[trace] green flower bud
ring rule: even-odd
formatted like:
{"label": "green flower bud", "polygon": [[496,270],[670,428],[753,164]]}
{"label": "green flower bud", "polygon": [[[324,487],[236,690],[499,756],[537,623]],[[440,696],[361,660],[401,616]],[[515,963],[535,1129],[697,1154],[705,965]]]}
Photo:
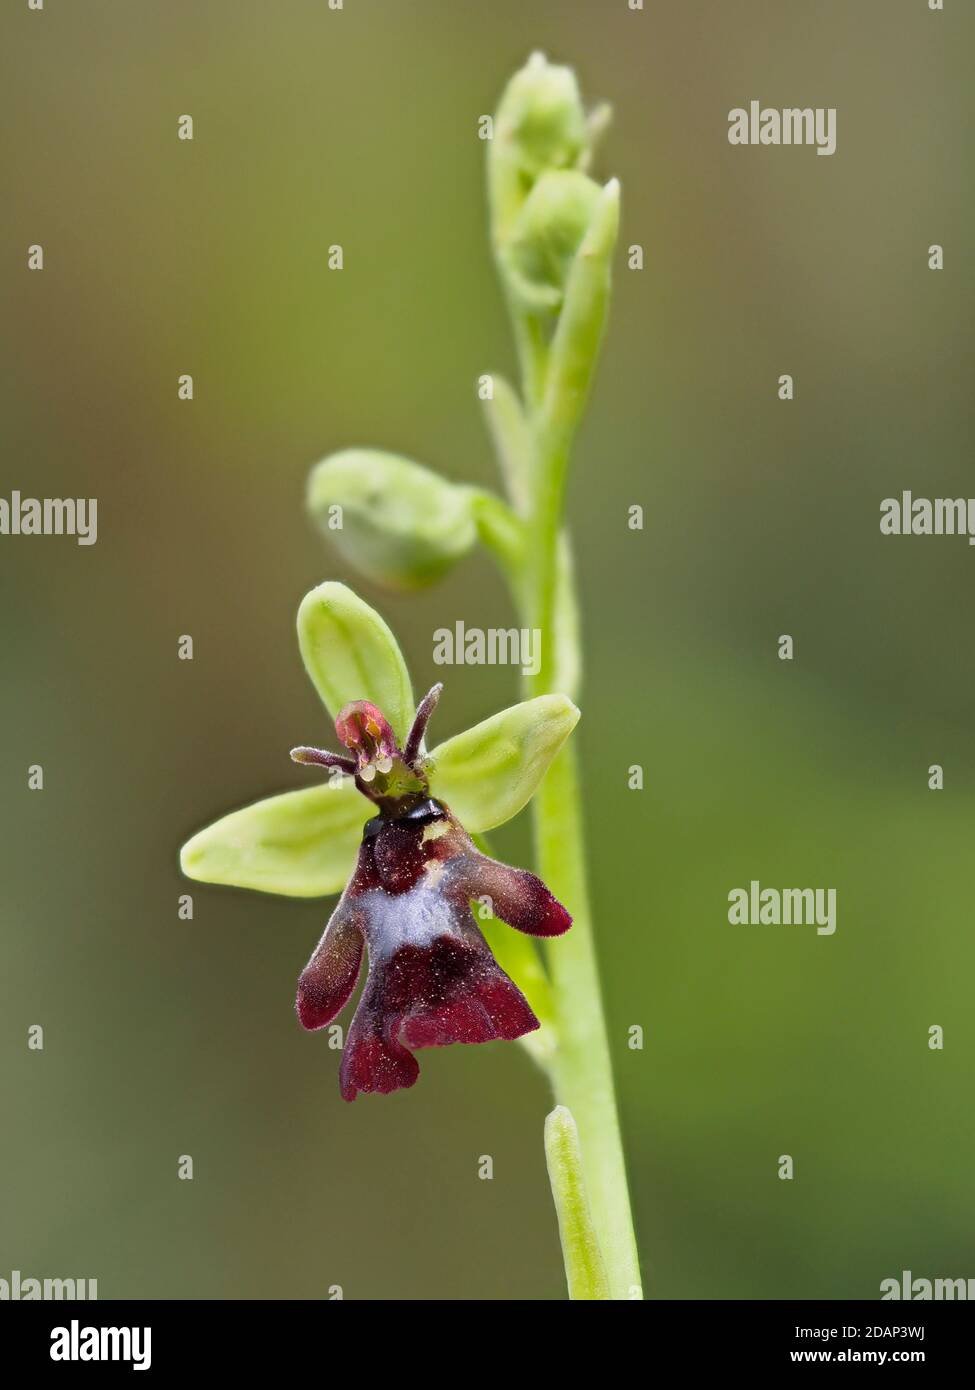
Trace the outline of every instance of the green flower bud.
{"label": "green flower bud", "polygon": [[557,313],[561,306],[565,288],[574,259],[592,221],[602,190],[594,180],[574,169],[542,173],[512,224],[511,235],[503,251],[513,287],[526,308],[533,312]]}
{"label": "green flower bud", "polygon": [[543,54],[536,52],[510,80],[498,108],[495,136],[512,141],[523,171],[536,178],[544,169],[573,167],[583,153],[588,139],[587,121],[574,69],[549,63]]}
{"label": "green flower bud", "polygon": [[544,55],[536,52],[508,83],[497,110],[488,167],[489,187],[495,241],[498,246],[505,240],[513,220],[532,185],[545,170],[574,168],[587,157],[590,135],[586,114],[580,96],[576,76],[572,69],[549,64]]}
{"label": "green flower bud", "polygon": [[329,535],[345,558],[369,579],[394,588],[416,588],[435,580],[472,547],[477,537],[467,488],[452,484],[431,471],[397,455],[377,450],[349,449],[324,459],[310,472],[306,504],[319,527]]}

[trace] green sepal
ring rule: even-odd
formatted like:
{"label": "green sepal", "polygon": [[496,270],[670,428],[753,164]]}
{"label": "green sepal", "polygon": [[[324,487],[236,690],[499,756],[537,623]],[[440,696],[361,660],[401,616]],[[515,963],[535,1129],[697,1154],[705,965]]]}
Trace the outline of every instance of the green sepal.
{"label": "green sepal", "polygon": [[305,667],[333,720],[347,703],[359,700],[371,701],[384,714],[402,745],[415,713],[409,674],[402,653],[390,628],[378,613],[348,587],[338,582],[324,582],[305,596],[299,608],[297,619],[299,646]]}
{"label": "green sepal", "polygon": [[183,846],[180,856],[181,870],[190,879],[303,898],[319,897],[342,892],[354,868],[365,821],[374,811],[349,779],[271,796],[227,815],[198,832]]}
{"label": "green sepal", "polygon": [[507,708],[438,746],[427,756],[426,767],[432,795],[445,802],[469,833],[487,831],[511,819],[529,802],[551,763],[579,719],[579,710],[566,695],[549,693]]}

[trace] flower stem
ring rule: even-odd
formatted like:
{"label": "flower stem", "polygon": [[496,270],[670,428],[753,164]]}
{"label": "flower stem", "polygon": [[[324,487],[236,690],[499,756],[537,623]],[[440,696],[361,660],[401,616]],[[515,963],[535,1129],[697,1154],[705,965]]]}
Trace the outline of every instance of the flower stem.
{"label": "flower stem", "polygon": [[[547,952],[558,1043],[549,1064],[556,1099],[571,1111],[577,1124],[582,1165],[594,1230],[608,1277],[609,1294],[589,1293],[585,1297],[640,1298],[642,1293],[610,1056],[600,990],[587,883],[585,841],[575,749],[570,742],[553,762],[533,802],[537,865],[541,877],[573,915],[573,928]],[[567,444],[546,450],[544,432],[535,434],[534,482],[527,571],[519,588],[526,615],[542,632],[542,658],[537,675],[525,678],[526,696],[553,693],[560,673],[580,670],[581,662],[576,625],[558,622],[559,609],[576,609],[574,578],[560,553]],[[570,1296],[584,1274],[568,1266],[572,1247],[563,1243]]]}

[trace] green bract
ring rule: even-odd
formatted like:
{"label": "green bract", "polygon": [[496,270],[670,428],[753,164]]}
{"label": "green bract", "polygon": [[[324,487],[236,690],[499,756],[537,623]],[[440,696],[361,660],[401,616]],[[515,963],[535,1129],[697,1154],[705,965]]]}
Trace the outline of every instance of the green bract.
{"label": "green bract", "polygon": [[433,472],[395,454],[372,449],[348,449],[324,459],[310,473],[307,495],[308,508],[322,530],[328,533],[345,557],[370,579],[392,587],[414,588],[433,581],[473,546],[477,537],[467,487],[454,485]]}
{"label": "green bract", "polygon": [[[181,850],[181,868],[192,879],[299,897],[323,896],[341,891],[354,867],[364,824],[376,808],[358,792],[353,780],[332,770],[324,784],[275,796],[231,813],[193,836]],[[528,802],[580,715],[566,695],[548,695],[514,705],[433,749],[424,762],[432,796],[444,802],[471,833],[486,830],[509,820]],[[304,598],[298,612],[299,642],[305,666],[327,708],[334,715],[352,701],[369,700],[383,712],[401,743],[405,738],[414,714],[409,675],[394,636],[379,614],[343,584],[325,582]]]}
{"label": "green bract", "polygon": [[522,403],[516,391],[506,379],[497,373],[493,373],[493,397],[484,402],[485,416],[511,499],[518,511],[524,513],[530,505],[531,473],[531,433]]}
{"label": "green bract", "polygon": [[558,1220],[570,1298],[574,1300],[605,1300],[611,1296],[603,1257],[593,1225],[587,1194],[578,1129],[572,1113],[560,1104],[546,1118],[544,1132],[546,1159]]}
{"label": "green bract", "polygon": [[552,340],[541,411],[545,429],[552,431],[552,441],[569,441],[580,419],[586,402],[604,329],[611,284],[612,260],[619,224],[620,186],[614,178],[600,190],[589,226],[570,267],[565,287],[563,305]]}

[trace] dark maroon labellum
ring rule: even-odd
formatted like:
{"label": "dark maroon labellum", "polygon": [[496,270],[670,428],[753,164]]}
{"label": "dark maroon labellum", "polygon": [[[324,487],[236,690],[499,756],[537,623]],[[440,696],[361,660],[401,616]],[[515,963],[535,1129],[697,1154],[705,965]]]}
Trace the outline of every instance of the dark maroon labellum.
{"label": "dark maroon labellum", "polygon": [[[369,976],[347,1036],[340,1072],[341,1094],[352,1101],[360,1091],[385,1093],[415,1084],[420,1069],[410,1049],[516,1038],[539,1027],[538,1020],[519,989],[499,967],[475,921],[470,900],[487,899],[493,914],[520,931],[539,936],[557,936],[569,929],[571,917],[533,873],[504,865],[480,853],[448,808],[428,795],[415,723],[404,750],[398,748],[387,723],[375,708],[358,703],[340,713],[337,727],[356,757],[356,782],[379,806],[379,814],[366,824],[355,870],[299,983],[296,1008],[302,1025],[312,1030],[328,1025],[348,1002],[360,973],[364,944],[368,952]],[[417,712],[424,726],[440,691],[436,687]],[[299,760],[321,762],[337,754]]]}

